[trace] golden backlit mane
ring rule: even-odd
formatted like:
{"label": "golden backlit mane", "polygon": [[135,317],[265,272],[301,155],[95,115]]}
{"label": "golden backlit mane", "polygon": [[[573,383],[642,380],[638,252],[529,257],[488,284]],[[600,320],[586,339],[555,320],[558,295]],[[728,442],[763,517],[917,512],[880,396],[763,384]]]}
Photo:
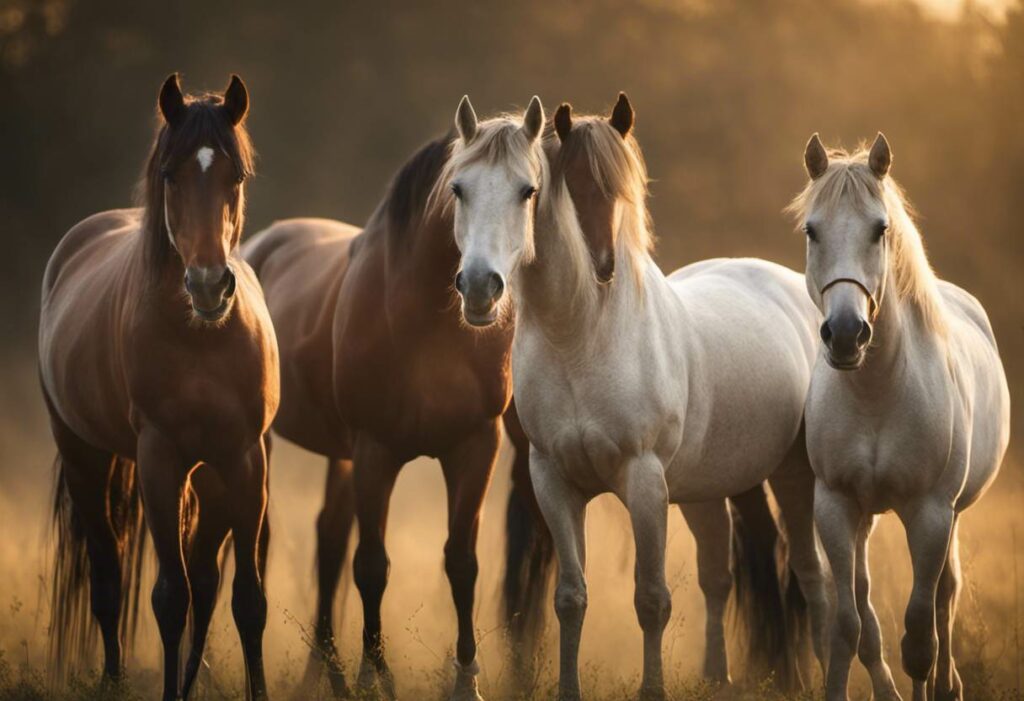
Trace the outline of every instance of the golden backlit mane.
{"label": "golden backlit mane", "polygon": [[[587,158],[593,176],[606,195],[619,201],[624,208],[616,243],[616,258],[628,262],[637,285],[642,289],[643,261],[653,247],[654,241],[651,222],[646,202],[648,194],[648,174],[640,146],[631,133],[624,137],[610,124],[605,116],[573,116],[571,138],[561,145],[551,123],[546,131],[545,140],[552,162],[552,180],[554,185],[550,190],[551,205],[564,223],[569,217],[568,210],[572,210],[571,218],[576,219],[571,199],[564,185],[563,167],[581,153]],[[567,229],[578,234],[580,245],[571,247],[580,265],[590,266],[590,259],[578,225]],[[592,274],[584,277],[592,283]]]}
{"label": "golden backlit mane", "polygon": [[921,235],[913,220],[913,210],[900,186],[888,174],[881,180],[872,172],[868,164],[869,149],[861,147],[852,153],[841,149],[832,149],[828,151],[829,164],[827,170],[818,178],[810,181],[803,191],[787,206],[786,211],[791,214],[802,224],[811,211],[827,214],[833,213],[842,204],[851,205],[859,212],[868,212],[880,199],[889,217],[889,273],[892,277],[892,288],[900,299],[908,300],[920,309],[925,324],[933,331],[944,333],[946,328],[945,314],[937,287],[937,279],[927,259]]}

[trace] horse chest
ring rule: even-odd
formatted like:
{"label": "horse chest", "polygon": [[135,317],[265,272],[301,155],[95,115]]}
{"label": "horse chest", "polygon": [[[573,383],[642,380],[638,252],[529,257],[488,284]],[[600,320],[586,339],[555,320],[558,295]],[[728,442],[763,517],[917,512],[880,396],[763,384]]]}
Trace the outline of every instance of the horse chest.
{"label": "horse chest", "polygon": [[401,444],[403,450],[412,454],[435,454],[485,422],[499,417],[507,406],[512,391],[508,365],[508,342],[500,337],[463,339],[458,336],[468,332],[445,333],[440,329],[435,332],[397,342],[391,336],[356,352],[344,350],[336,365],[335,392],[343,420],[352,427],[370,432],[388,444]]}
{"label": "horse chest", "polygon": [[[884,405],[837,393],[824,393],[812,388],[807,407],[807,441],[812,466],[818,478],[830,487],[854,494],[865,509],[877,513],[889,510],[904,502],[929,493],[946,492],[947,498],[954,498],[962,485],[963,472],[953,444],[952,415],[949,405],[934,401],[925,404],[920,397],[894,396]],[[827,411],[822,408],[825,397],[830,397]]]}
{"label": "horse chest", "polygon": [[658,392],[645,386],[645,374],[640,366],[624,364],[621,368],[602,362],[586,364],[565,363],[547,354],[535,354],[536,347],[528,342],[516,350],[513,370],[519,415],[531,442],[540,450],[564,465],[573,467],[572,475],[584,490],[593,493],[615,488],[622,475],[621,467],[630,459],[649,451],[660,452],[665,445],[678,443],[679,421],[672,416]]}
{"label": "horse chest", "polygon": [[257,346],[226,343],[216,348],[190,348],[171,344],[158,349],[137,347],[134,359],[129,365],[129,382],[132,405],[132,422],[137,432],[147,425],[154,426],[175,443],[188,459],[212,461],[234,458],[248,450],[269,427],[277,406],[276,370]]}

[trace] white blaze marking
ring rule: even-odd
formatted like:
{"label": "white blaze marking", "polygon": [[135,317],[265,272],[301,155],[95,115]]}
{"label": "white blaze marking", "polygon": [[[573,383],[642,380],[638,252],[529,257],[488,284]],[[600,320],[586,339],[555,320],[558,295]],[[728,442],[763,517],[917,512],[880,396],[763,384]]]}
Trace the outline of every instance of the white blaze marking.
{"label": "white blaze marking", "polygon": [[196,157],[200,165],[202,172],[206,172],[212,163],[215,155],[214,149],[204,146],[199,149],[196,154]]}

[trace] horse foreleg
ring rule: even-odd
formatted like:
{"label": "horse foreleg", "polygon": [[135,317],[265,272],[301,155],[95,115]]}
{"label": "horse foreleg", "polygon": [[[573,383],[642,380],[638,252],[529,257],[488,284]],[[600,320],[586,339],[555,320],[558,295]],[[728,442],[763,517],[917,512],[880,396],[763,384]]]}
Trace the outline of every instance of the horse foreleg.
{"label": "horse foreleg", "polygon": [[179,455],[175,446],[157,431],[147,427],[140,434],[138,444],[138,468],[143,497],[145,515],[159,563],[159,571],[152,595],[152,604],[162,640],[164,657],[163,701],[172,701],[178,698],[179,673],[179,646],[184,629],[190,600],[190,593],[180,539],[180,524],[183,490],[189,467]]}
{"label": "horse foreleg", "polygon": [[263,662],[262,643],[267,614],[267,603],[261,573],[261,535],[266,514],[268,473],[265,449],[261,439],[237,464],[223,467],[224,482],[231,485],[232,495],[231,524],[234,538],[235,570],[232,595],[232,611],[244,656],[249,694],[254,701],[265,700],[267,693]]}
{"label": "horse foreleg", "polygon": [[389,699],[396,698],[393,677],[385,660],[380,609],[388,578],[390,564],[384,542],[389,504],[395,481],[403,463],[387,448],[361,433],[355,441],[354,460],[354,481],[356,493],[356,515],[359,525],[359,541],[354,558],[353,573],[363,603],[363,652],[357,684],[365,692],[374,687],[375,675],[379,678],[382,693]]}
{"label": "horse foreleg", "polygon": [[201,467],[191,476],[192,487],[199,501],[199,519],[186,556],[188,577],[191,586],[193,622],[191,649],[186,663],[182,694],[182,699],[187,699],[200,669],[210,623],[216,602],[220,579],[218,554],[230,528],[230,502],[224,489],[210,467]]}
{"label": "horse foreleg", "polygon": [[671,614],[671,596],[665,579],[665,557],[667,530],[668,490],[662,464],[654,455],[645,455],[627,465],[625,493],[621,495],[629,511],[633,529],[636,550],[635,573],[635,609],[644,636],[643,673],[640,695],[641,700],[659,701],[665,698],[662,652],[663,633]]}
{"label": "horse foreleg", "polygon": [[865,516],[860,525],[857,536],[855,572],[855,588],[858,608],[861,624],[861,635],[858,648],[859,659],[868,671],[871,678],[874,698],[878,701],[899,701],[901,697],[897,691],[890,669],[883,657],[881,631],[878,619],[870,600],[870,577],[868,567],[868,542],[875,523],[875,516]]}
{"label": "horse foreleg", "polygon": [[913,681],[914,701],[925,701],[928,681],[934,670],[938,644],[936,625],[936,596],[939,579],[946,564],[954,519],[954,513],[951,505],[940,500],[927,498],[906,508],[897,511],[906,529],[913,570],[913,585],[905,616],[905,633],[901,643],[903,668]]}
{"label": "horse foreleg", "polygon": [[724,623],[726,605],[733,586],[732,555],[732,517],[725,499],[713,501],[683,504],[680,509],[696,543],[698,582],[704,596],[706,612],[704,677],[723,684],[730,682]]}
{"label": "horse foreleg", "polygon": [[860,509],[855,500],[839,491],[830,488],[818,480],[815,491],[814,510],[815,523],[832,569],[836,592],[836,614],[833,623],[830,647],[830,655],[826,685],[826,701],[846,701],[850,668],[857,649],[860,633],[860,623],[855,594],[855,550],[857,530],[861,519]]}
{"label": "horse foreleg", "polygon": [[445,570],[450,583],[458,620],[457,661],[457,675],[451,701],[480,701],[476,679],[479,669],[476,660],[476,644],[473,624],[474,590],[478,573],[476,549],[482,504],[493,469],[500,438],[498,425],[496,420],[459,444],[441,460],[447,490],[448,504],[448,539],[444,547]]}
{"label": "horse foreleg", "polygon": [[565,479],[563,467],[531,446],[530,461],[530,474],[541,511],[552,534],[559,563],[559,573],[555,596],[555,607],[560,626],[560,652],[559,701],[578,701],[581,697],[578,661],[582,627],[587,605],[587,591],[584,573],[586,554],[585,531],[585,514],[587,498]]}

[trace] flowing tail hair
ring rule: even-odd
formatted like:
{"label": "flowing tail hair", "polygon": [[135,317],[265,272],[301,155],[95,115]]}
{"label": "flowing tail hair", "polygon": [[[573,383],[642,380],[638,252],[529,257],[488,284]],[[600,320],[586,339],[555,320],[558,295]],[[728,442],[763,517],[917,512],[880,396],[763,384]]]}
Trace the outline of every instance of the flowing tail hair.
{"label": "flowing tail hair", "polygon": [[[68,487],[63,460],[58,456],[55,466],[56,479],[53,503],[53,526],[55,538],[55,551],[51,589],[50,655],[56,674],[63,676],[73,667],[86,660],[96,636],[97,626],[91,615],[89,588],[89,565],[85,527],[75,510]],[[106,487],[107,516],[117,544],[121,577],[120,626],[119,636],[126,652],[131,647],[137,627],[142,568],[146,549],[146,531],[135,462],[115,456],[112,460]]]}
{"label": "flowing tail hair", "polygon": [[507,433],[516,450],[512,472],[512,489],[509,496],[506,518],[506,560],[502,593],[505,621],[510,640],[515,683],[520,691],[533,692],[538,681],[534,664],[546,622],[546,612],[550,606],[550,592],[554,576],[554,547],[551,535],[537,505],[529,473],[529,442],[518,420],[513,404],[505,415],[504,420]]}
{"label": "flowing tail hair", "polygon": [[806,602],[794,575],[784,563],[786,578],[779,578],[779,562],[787,563],[785,542],[770,508],[764,486],[760,485],[730,499],[733,505],[735,594],[734,623],[745,648],[747,677],[753,680],[772,679],[777,687],[787,692],[801,688],[799,668],[800,654],[810,627]]}

